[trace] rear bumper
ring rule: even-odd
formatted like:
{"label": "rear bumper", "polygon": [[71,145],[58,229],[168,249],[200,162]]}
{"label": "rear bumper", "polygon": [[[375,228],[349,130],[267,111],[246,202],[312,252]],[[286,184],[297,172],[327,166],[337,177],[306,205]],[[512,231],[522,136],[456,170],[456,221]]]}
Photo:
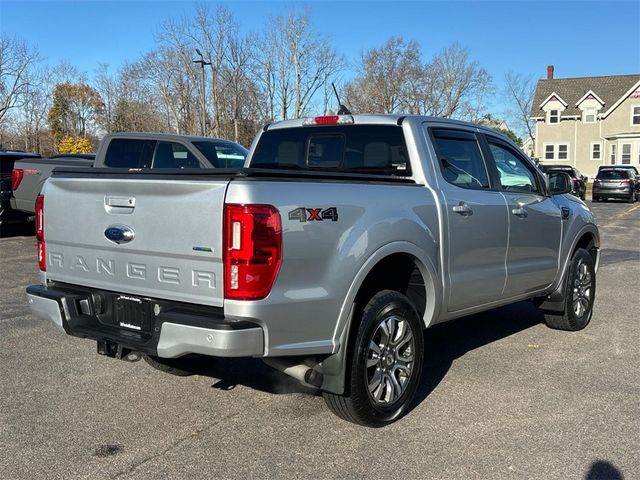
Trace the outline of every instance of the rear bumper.
{"label": "rear bumper", "polygon": [[100,295],[103,303],[113,292],[108,292],[62,287],[47,288],[41,285],[32,285],[27,288],[28,305],[35,315],[50,320],[56,327],[70,335],[115,344],[131,350],[166,358],[174,358],[193,353],[222,357],[264,356],[264,333],[262,328],[256,324],[244,321],[230,321],[224,318],[222,309],[205,309],[173,302],[158,301],[159,313],[153,317],[150,332],[144,333],[120,328],[110,322],[109,307],[103,307],[107,313],[100,314],[95,296]]}

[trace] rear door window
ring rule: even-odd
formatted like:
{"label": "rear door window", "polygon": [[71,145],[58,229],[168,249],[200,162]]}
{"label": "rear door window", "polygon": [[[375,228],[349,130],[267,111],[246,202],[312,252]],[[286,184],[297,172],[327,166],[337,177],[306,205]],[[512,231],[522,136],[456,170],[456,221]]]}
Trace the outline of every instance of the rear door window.
{"label": "rear door window", "polygon": [[239,168],[243,167],[248,151],[240,145],[234,143],[220,142],[204,140],[192,142],[196,147],[207,159],[214,168]]}
{"label": "rear door window", "polygon": [[161,142],[163,141],[157,143],[153,164],[153,168],[171,168],[175,169],[192,168],[200,168],[201,166],[198,160],[191,151],[188,150],[186,146],[176,142]]}
{"label": "rear door window", "polygon": [[152,163],[153,156],[156,144],[156,140],[142,139],[124,139],[114,138],[109,143],[105,157],[104,165],[108,167],[117,168],[150,168]]}
{"label": "rear door window", "polygon": [[443,177],[448,182],[461,188],[470,189],[490,189],[487,171],[476,136],[473,133],[449,129],[432,129],[433,139]]}
{"label": "rear door window", "polygon": [[394,125],[332,125],[268,130],[262,134],[254,152],[250,166],[254,168],[278,168],[327,171],[345,171],[386,175],[407,176],[411,173],[402,127]]}

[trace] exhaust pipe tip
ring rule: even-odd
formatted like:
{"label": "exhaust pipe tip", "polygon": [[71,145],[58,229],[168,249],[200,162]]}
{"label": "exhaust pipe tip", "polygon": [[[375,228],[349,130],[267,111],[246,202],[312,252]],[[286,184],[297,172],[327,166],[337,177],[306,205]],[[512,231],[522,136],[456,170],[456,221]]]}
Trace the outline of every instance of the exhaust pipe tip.
{"label": "exhaust pipe tip", "polygon": [[297,380],[305,386],[316,389],[320,388],[323,382],[323,377],[322,373],[303,363],[297,363],[293,361],[279,358],[268,358],[263,359],[264,363],[277,370]]}

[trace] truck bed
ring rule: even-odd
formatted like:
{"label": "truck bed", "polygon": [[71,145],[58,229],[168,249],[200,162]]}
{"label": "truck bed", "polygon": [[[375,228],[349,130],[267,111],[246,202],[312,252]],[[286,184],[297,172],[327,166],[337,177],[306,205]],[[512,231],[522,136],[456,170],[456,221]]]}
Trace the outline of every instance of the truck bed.
{"label": "truck bed", "polygon": [[21,160],[15,162],[14,170],[20,170],[22,178],[18,186],[13,192],[13,196],[11,199],[11,205],[13,209],[32,215],[34,214],[36,197],[40,192],[45,181],[51,174],[53,170],[59,167],[92,167],[94,160],[83,158],[64,159],[52,158],[48,159]]}

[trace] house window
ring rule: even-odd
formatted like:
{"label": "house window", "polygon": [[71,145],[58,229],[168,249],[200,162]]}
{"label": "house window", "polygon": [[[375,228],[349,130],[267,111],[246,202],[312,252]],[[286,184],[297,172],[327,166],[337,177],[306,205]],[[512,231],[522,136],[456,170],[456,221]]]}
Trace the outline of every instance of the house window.
{"label": "house window", "polygon": [[545,151],[544,160],[568,160],[568,144],[545,144]]}
{"label": "house window", "polygon": [[555,109],[554,110],[550,110],[548,113],[548,123],[551,124],[555,124],[559,123],[560,115],[559,110]]}
{"label": "house window", "polygon": [[616,155],[617,145],[615,144],[611,144],[611,149],[610,160],[612,165],[615,165],[616,163]]}
{"label": "house window", "polygon": [[622,164],[630,164],[631,162],[631,144],[622,144],[622,148],[621,161]]}
{"label": "house window", "polygon": [[558,147],[558,159],[561,160],[566,160],[568,157],[568,145],[564,144],[559,144]]}
{"label": "house window", "polygon": [[583,122],[586,123],[595,123],[596,121],[596,114],[597,110],[594,108],[586,108],[583,112]]}
{"label": "house window", "polygon": [[591,159],[594,160],[601,160],[602,143],[593,143],[592,141],[591,146]]}
{"label": "house window", "polygon": [[555,152],[554,154],[555,149],[555,145],[546,145],[545,148],[545,160],[553,160],[555,156]]}
{"label": "house window", "polygon": [[640,105],[634,105],[636,106],[632,106],[632,117],[631,121],[632,125],[640,125]]}

